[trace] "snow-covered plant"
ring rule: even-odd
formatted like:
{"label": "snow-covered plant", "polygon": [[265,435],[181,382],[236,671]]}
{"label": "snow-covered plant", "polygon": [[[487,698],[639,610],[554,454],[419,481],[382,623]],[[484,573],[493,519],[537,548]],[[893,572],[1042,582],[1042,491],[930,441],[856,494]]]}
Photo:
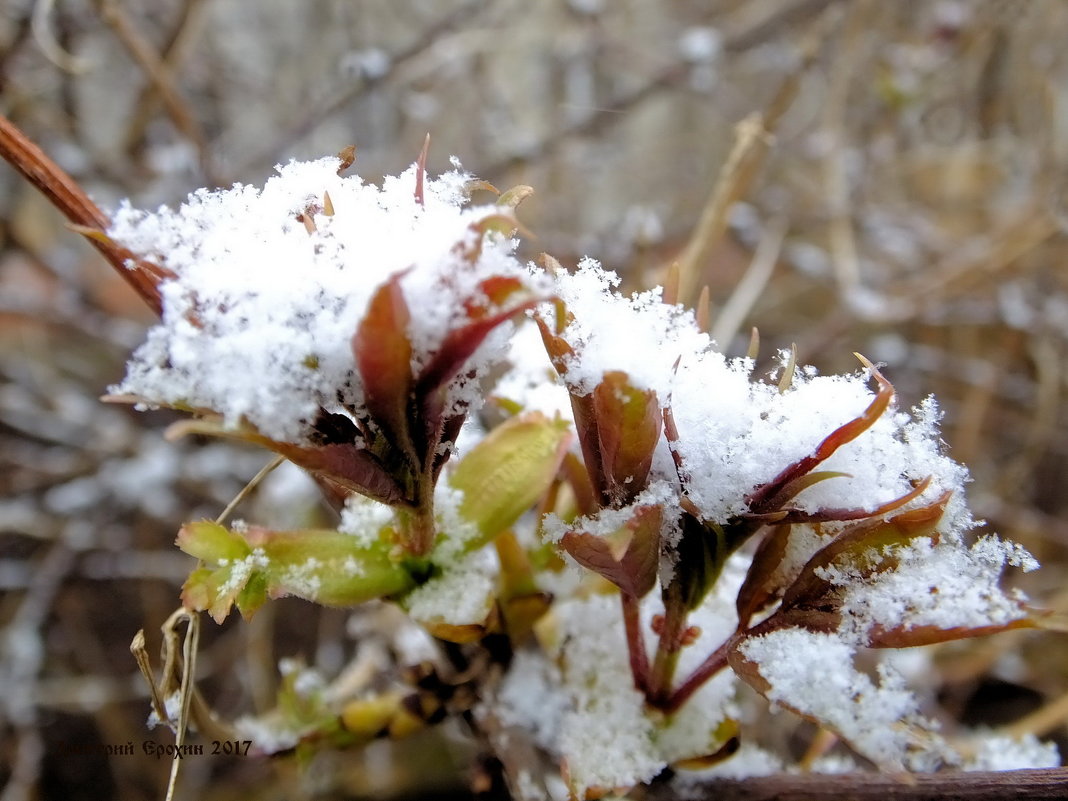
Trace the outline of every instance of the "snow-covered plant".
{"label": "snow-covered plant", "polygon": [[[278,712],[242,724],[262,752],[399,735],[451,712],[533,743],[547,760],[561,763],[571,794],[581,798],[650,781],[667,766],[755,771],[753,754],[766,756],[765,770],[789,765],[760,730],[753,691],[841,736],[859,755],[885,769],[929,770],[965,761],[934,729],[900,671],[880,652],[1037,625],[1022,596],[998,585],[1006,565],[1032,570],[1037,564],[1022,548],[989,535],[975,539],[964,493],[967,471],[944,454],[933,398],[908,413],[895,407],[893,386],[865,358],[854,375],[821,376],[783,356],[778,374],[761,380],[751,359],[726,359],[683,305],[665,303],[660,288],[630,296],[617,292],[619,278],[587,259],[573,273],[518,261],[514,207],[529,191],[519,186],[486,205],[470,205],[469,194],[493,190],[458,169],[429,181],[421,161],[379,187],[343,174],[348,164],[329,158],[284,166],[264,187],[195,192],[182,207],[149,213],[122,206],[99,238],[134,255],[129,269],[150,271],[161,314],[112,397],[194,413],[179,430],[255,442],[307,470],[342,513],[336,530],[274,530],[267,521],[232,526],[194,521],[182,527],[176,543],[201,562],[184,586],[183,603],[220,621],[235,607],[247,618],[272,597],[291,595],[340,607],[386,598],[436,638],[462,644],[447,660],[398,672],[391,690],[368,697],[284,682]],[[1052,749],[1033,743],[1022,750],[1025,765],[1056,764]],[[516,785],[544,780],[519,769]]]}

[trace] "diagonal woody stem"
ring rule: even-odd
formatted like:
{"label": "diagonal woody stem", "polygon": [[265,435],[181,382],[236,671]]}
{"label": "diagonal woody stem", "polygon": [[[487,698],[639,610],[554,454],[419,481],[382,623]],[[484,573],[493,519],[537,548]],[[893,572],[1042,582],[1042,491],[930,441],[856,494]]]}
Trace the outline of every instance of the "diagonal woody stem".
{"label": "diagonal woody stem", "polygon": [[[6,117],[0,114],[0,155],[24,178],[44,195],[81,232],[103,232],[110,224],[107,214],[97,207],[75,180],[63,170]],[[87,235],[89,241],[157,314],[161,313],[161,300],[156,287],[159,281],[168,272],[161,268],[135,259],[132,254],[104,237]],[[134,267],[127,266],[133,261]]]}

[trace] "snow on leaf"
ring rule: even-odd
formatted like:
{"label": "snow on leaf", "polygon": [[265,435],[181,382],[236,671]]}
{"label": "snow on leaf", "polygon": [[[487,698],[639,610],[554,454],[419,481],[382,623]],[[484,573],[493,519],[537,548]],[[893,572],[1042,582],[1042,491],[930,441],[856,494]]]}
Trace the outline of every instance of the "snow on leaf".
{"label": "snow on leaf", "polygon": [[566,532],[560,541],[560,546],[580,564],[610,581],[626,593],[639,599],[655,587],[658,565],[660,534],[663,518],[662,508],[658,506],[637,506],[622,527],[605,535],[598,535],[575,529]]}

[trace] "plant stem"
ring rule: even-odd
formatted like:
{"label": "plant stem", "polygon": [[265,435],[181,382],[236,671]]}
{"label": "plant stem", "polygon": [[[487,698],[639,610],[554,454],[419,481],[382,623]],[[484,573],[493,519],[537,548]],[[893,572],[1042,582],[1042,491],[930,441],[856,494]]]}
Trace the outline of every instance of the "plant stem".
{"label": "plant stem", "polygon": [[648,697],[650,693],[650,671],[648,657],[641,627],[639,599],[627,592],[621,592],[621,603],[631,670],[636,688]]}
{"label": "plant stem", "polygon": [[721,670],[727,666],[727,655],[734,638],[732,637],[723,643],[668,696],[660,707],[664,712],[671,714],[675,712],[706,682]]}
{"label": "plant stem", "polygon": [[682,638],[686,623],[687,611],[686,606],[677,599],[670,597],[666,599],[664,620],[653,665],[649,691],[647,695],[653,706],[662,707],[669,695],[682,644]]}

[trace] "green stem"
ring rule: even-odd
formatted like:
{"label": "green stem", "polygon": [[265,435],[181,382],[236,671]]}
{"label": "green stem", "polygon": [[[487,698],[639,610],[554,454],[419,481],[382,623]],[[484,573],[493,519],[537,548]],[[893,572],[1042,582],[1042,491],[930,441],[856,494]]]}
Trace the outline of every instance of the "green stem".
{"label": "green stem", "polygon": [[664,620],[654,660],[649,690],[647,697],[654,706],[662,706],[668,697],[682,646],[682,638],[686,627],[687,611],[680,598],[669,596],[666,600]]}
{"label": "green stem", "polygon": [[416,506],[406,515],[405,536],[407,549],[411,555],[420,557],[428,554],[434,545],[436,530],[434,516],[434,483],[429,471],[424,471],[419,477],[416,492]]}

